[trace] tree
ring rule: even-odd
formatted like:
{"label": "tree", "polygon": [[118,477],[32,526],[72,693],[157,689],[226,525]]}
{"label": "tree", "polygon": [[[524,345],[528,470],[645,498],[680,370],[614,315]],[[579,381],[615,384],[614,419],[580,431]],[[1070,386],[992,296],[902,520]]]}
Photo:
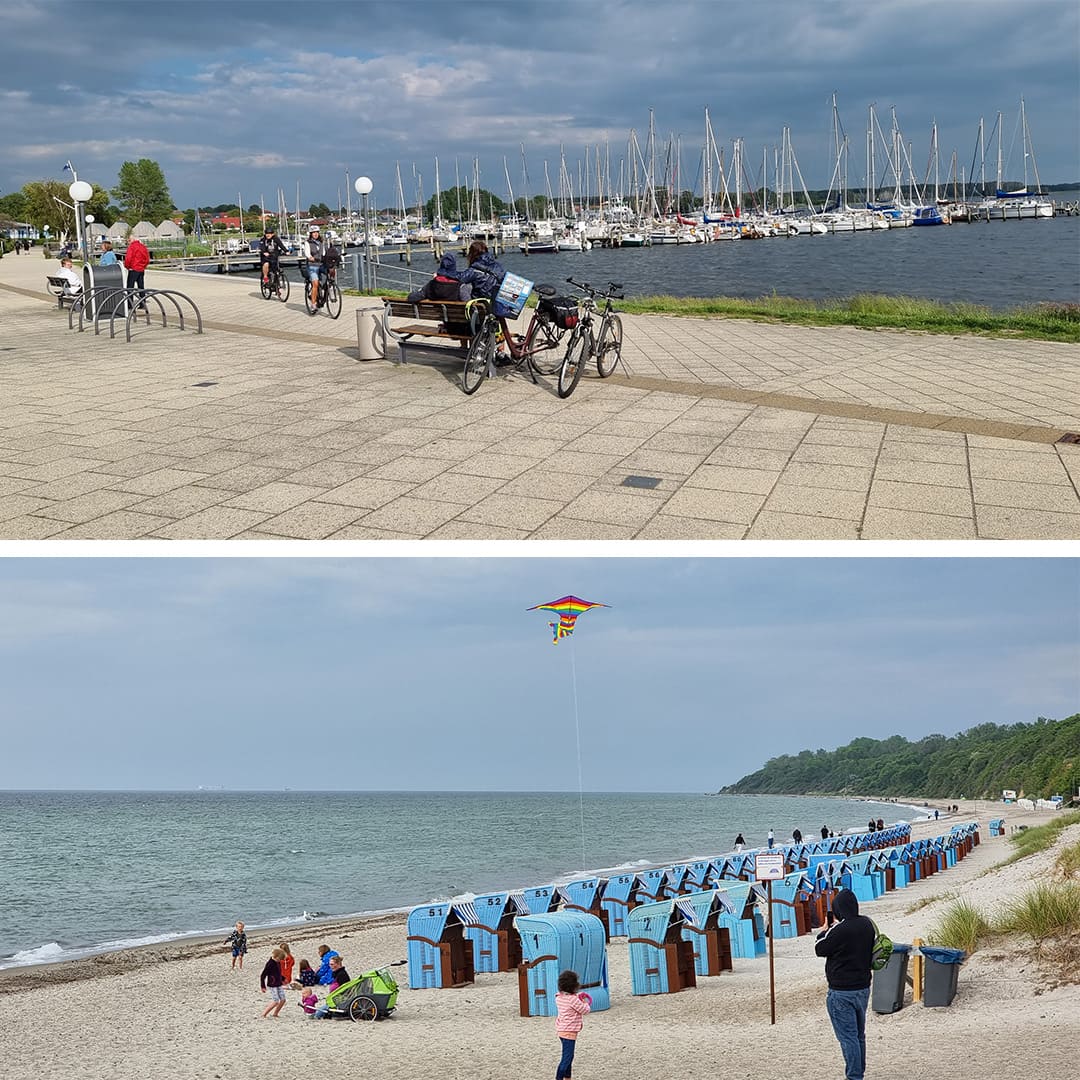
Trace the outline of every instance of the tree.
{"label": "tree", "polygon": [[73,234],[75,227],[74,211],[70,206],[71,199],[67,189],[69,185],[57,180],[48,179],[26,183],[22,190],[25,201],[25,219],[40,229],[47,228],[55,236]]}
{"label": "tree", "polygon": [[120,169],[117,186],[111,191],[126,219],[131,225],[146,219],[156,226],[168,217],[174,208],[163,171],[157,162],[144,158],[136,162],[124,162]]}
{"label": "tree", "polygon": [[309,208],[309,216],[319,218],[327,218],[331,216],[332,212],[329,206],[324,203],[312,204]]}
{"label": "tree", "polygon": [[27,213],[27,201],[24,191],[16,191],[0,198],[0,217],[20,222],[26,221]]}

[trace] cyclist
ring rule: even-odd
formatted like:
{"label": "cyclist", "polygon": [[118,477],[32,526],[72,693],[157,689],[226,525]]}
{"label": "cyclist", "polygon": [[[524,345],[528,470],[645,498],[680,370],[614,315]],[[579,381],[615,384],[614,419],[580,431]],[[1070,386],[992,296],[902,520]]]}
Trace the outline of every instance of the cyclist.
{"label": "cyclist", "polygon": [[323,270],[323,259],[326,249],[318,225],[312,225],[309,229],[309,235],[303,246],[303,254],[307,262],[307,274],[311,287],[311,313],[316,314],[318,296],[319,280]]}
{"label": "cyclist", "polygon": [[275,229],[268,226],[264,231],[261,247],[262,263],[262,279],[264,284],[268,283],[270,271],[277,272],[279,255],[287,253],[287,248],[277,235]]}

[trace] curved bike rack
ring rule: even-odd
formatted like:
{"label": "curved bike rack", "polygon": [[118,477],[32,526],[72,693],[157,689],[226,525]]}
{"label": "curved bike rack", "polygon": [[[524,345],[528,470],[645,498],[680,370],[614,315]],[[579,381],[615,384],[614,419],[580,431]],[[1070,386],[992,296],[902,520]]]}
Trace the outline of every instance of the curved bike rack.
{"label": "curved bike rack", "polygon": [[117,316],[123,317],[126,341],[130,343],[132,322],[142,314],[148,327],[152,324],[148,300],[156,304],[162,327],[168,326],[168,310],[163,300],[172,304],[180,330],[185,329],[184,304],[189,305],[196,319],[196,333],[201,334],[203,330],[201,314],[195,302],[188,296],[175,290],[117,288],[113,286],[99,286],[76,299],[69,312],[69,328],[74,328],[74,317],[78,313],[78,331],[83,331],[89,306],[94,312],[93,325],[95,334],[100,334],[102,318],[108,317],[110,338],[115,338]]}

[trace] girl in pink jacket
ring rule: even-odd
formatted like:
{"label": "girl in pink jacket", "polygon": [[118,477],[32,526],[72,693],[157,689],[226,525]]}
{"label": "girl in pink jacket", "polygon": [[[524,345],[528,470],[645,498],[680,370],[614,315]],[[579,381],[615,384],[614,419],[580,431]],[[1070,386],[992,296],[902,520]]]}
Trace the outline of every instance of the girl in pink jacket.
{"label": "girl in pink jacket", "polygon": [[562,1043],[562,1056],[556,1074],[556,1080],[571,1080],[571,1073],[577,1038],[583,1026],[583,1017],[591,1010],[591,997],[586,993],[580,991],[580,982],[577,973],[568,969],[560,974],[558,980],[558,992],[555,999],[557,1009],[556,1032]]}

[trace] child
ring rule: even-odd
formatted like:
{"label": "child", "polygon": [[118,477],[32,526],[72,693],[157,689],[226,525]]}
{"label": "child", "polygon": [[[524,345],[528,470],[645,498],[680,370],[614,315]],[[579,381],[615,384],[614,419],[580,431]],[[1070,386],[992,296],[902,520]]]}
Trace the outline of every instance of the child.
{"label": "child", "polygon": [[286,942],[280,942],[278,947],[284,954],[281,965],[283,980],[283,985],[289,985],[292,981],[293,968],[295,961],[289,946]]}
{"label": "child", "polygon": [[281,968],[281,962],[285,955],[280,948],[274,948],[260,976],[260,990],[265,993],[269,986],[271,1001],[262,1014],[264,1019],[271,1015],[276,1018],[280,1013],[286,1001]]}
{"label": "child", "polygon": [[235,930],[224,943],[232,945],[232,964],[230,968],[242,970],[244,957],[247,951],[247,940],[243,922],[239,921],[235,925]]}
{"label": "child", "polygon": [[314,1017],[319,999],[313,988],[309,987],[299,1003],[298,1003],[307,1017]]}
{"label": "child", "polygon": [[290,984],[292,989],[301,989],[318,985],[318,979],[317,972],[311,966],[308,960],[304,959],[299,959],[298,980]]}
{"label": "child", "polygon": [[558,992],[555,1000],[557,1009],[556,1032],[562,1043],[562,1056],[556,1074],[556,1080],[570,1080],[577,1038],[583,1026],[583,1016],[591,1011],[591,997],[586,993],[580,991],[580,983],[577,973],[567,969],[558,976]]}

